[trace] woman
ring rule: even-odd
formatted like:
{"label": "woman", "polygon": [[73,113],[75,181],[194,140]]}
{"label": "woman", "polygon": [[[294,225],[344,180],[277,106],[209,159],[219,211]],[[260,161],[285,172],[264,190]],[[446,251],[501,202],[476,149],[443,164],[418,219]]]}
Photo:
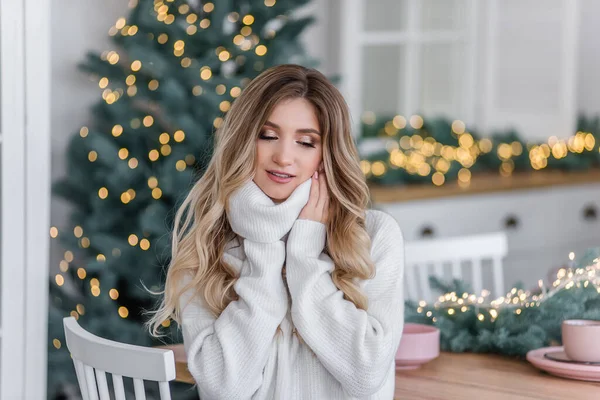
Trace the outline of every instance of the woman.
{"label": "woman", "polygon": [[161,322],[172,317],[182,328],[189,370],[196,380],[201,399],[346,399],[351,398],[392,399],[395,379],[394,358],[403,328],[403,238],[395,219],[380,211],[366,210],[369,194],[351,133],[348,109],[341,94],[320,72],[295,65],[274,66],[255,78],[235,101],[216,135],[215,151],[204,175],[193,187],[176,215],[171,260],[162,303],[151,321],[153,335],[158,335]]}

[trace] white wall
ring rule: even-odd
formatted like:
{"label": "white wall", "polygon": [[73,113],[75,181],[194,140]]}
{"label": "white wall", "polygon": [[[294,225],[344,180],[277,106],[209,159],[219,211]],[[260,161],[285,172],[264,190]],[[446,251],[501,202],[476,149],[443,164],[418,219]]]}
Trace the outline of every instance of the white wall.
{"label": "white wall", "polygon": [[600,25],[597,20],[600,15],[600,1],[596,0],[580,0],[582,10],[580,30],[580,38],[579,59],[580,65],[578,81],[578,98],[579,110],[590,115],[600,113],[600,42],[597,37],[600,37]]}

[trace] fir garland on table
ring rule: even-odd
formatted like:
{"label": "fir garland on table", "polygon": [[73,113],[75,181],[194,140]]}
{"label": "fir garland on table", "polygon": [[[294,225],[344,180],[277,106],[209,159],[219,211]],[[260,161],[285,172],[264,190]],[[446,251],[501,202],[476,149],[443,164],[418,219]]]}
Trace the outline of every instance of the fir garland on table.
{"label": "fir garland on table", "polygon": [[506,296],[488,302],[486,291],[480,296],[470,293],[466,284],[458,279],[448,285],[434,277],[430,278],[432,288],[444,293],[435,304],[417,303],[407,300],[405,321],[433,325],[440,329],[441,347],[442,351],[459,352],[496,353],[511,356],[525,357],[526,353],[531,350],[561,343],[561,321],[568,319],[583,319],[600,320],[600,247],[587,250],[583,258],[572,268],[559,269],[556,279],[547,291],[541,280],[539,291],[528,291],[514,287]]}
{"label": "fir garland on table", "polygon": [[392,185],[430,182],[439,187],[446,182],[458,180],[459,184],[468,185],[472,174],[480,172],[497,172],[504,176],[510,176],[513,172],[552,169],[567,171],[584,170],[600,166],[600,117],[578,117],[577,131],[567,138],[549,137],[546,142],[534,143],[526,142],[515,129],[492,133],[489,137],[481,137],[477,131],[469,129],[462,121],[452,121],[445,118],[432,118],[425,120],[416,114],[408,119],[398,115],[389,117],[366,113],[362,120],[361,133],[357,141],[361,154],[361,166],[369,182],[384,185]]}

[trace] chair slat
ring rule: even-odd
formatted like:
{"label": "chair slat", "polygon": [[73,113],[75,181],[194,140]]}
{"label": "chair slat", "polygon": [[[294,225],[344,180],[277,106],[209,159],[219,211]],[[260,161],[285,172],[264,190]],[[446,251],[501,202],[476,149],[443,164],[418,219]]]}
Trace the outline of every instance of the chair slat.
{"label": "chair slat", "polygon": [[432,300],[431,292],[429,283],[428,274],[429,276],[428,270],[428,266],[424,264],[424,268],[420,268],[419,273],[419,280],[420,284],[419,287],[422,298],[428,302]]}
{"label": "chair slat", "polygon": [[134,391],[136,400],[146,400],[146,399],[143,380],[138,378],[134,378],[133,380],[134,384]]}
{"label": "chair slat", "polygon": [[433,263],[434,267],[434,275],[440,279],[444,279],[444,269],[443,262],[435,262]]}
{"label": "chair slat", "polygon": [[162,381],[164,382],[159,382],[159,386],[160,396],[161,400],[171,400],[169,384],[169,382],[166,382]]}
{"label": "chair slat", "polygon": [[417,301],[418,297],[417,289],[418,289],[416,278],[415,276],[416,270],[415,266],[411,264],[405,265],[405,281],[407,289],[408,294],[408,298]]}
{"label": "chair slat", "polygon": [[452,275],[453,279],[462,279],[461,260],[452,260]]}
{"label": "chair slat", "polygon": [[472,284],[475,294],[479,295],[483,289],[482,276],[482,264],[480,259],[473,259],[472,262]]}
{"label": "chair slat", "polygon": [[110,400],[109,390],[108,387],[107,380],[105,372],[97,369],[95,370],[96,374],[96,379],[97,381],[100,400]]}
{"label": "chair slat", "polygon": [[98,393],[94,374],[94,370],[91,366],[85,365],[84,364],[84,369],[89,400],[98,400]]}
{"label": "chair slat", "polygon": [[502,266],[502,259],[499,257],[493,257],[493,264],[494,288],[494,293],[495,297],[503,296],[506,294],[504,290],[504,282]]}
{"label": "chair slat", "polygon": [[80,360],[76,360],[74,357],[73,360],[75,367],[77,378],[82,396],[83,400],[89,400],[87,387],[84,369],[83,364]]}
{"label": "chair slat", "polygon": [[113,374],[112,375],[112,379],[115,396],[115,400],[126,400],[125,394],[124,387],[123,379],[121,375]]}

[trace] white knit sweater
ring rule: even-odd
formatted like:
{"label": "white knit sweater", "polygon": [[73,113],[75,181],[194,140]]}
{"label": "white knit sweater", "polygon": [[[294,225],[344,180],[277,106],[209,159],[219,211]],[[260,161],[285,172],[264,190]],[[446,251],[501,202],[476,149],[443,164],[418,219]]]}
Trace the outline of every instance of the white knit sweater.
{"label": "white knit sweater", "polygon": [[[372,241],[371,256],[376,268],[375,278],[359,283],[369,300],[367,312],[356,308],[333,283],[331,276],[334,266],[330,257],[323,253],[326,239],[326,226],[319,222],[297,218],[308,199],[312,178],[297,187],[287,200],[277,205],[251,180],[230,198],[228,219],[239,239],[227,245],[224,259],[240,273],[234,288],[240,299],[230,303],[216,320],[205,307],[203,299],[196,296],[184,308],[182,314],[182,328],[189,370],[196,381],[201,399],[393,399],[395,384],[395,356],[403,326],[403,238],[396,221],[389,215],[379,211],[367,210],[366,227]],[[182,296],[181,305],[186,305],[191,291]],[[287,287],[281,272],[286,263]],[[279,325],[284,333],[275,334]],[[296,329],[303,342],[293,333]]]}

